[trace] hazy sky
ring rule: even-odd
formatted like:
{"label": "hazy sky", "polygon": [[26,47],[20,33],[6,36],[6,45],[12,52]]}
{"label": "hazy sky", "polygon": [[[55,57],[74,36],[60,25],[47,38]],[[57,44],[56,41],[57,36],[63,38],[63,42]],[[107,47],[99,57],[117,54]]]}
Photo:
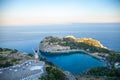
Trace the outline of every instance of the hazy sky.
{"label": "hazy sky", "polygon": [[0,0],[0,25],[31,25],[48,24],[58,24],[75,23],[91,23],[98,22],[96,23],[107,22],[120,22],[120,0]]}

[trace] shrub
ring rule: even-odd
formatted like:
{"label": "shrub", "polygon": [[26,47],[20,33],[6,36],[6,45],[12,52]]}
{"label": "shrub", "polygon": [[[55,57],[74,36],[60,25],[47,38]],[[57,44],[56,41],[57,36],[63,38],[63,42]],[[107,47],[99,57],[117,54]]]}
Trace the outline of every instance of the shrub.
{"label": "shrub", "polygon": [[51,67],[47,67],[46,70],[48,74],[49,75],[45,78],[41,79],[42,80],[66,80],[65,76],[62,72],[62,71],[55,67],[53,66],[49,66]]}
{"label": "shrub", "polygon": [[8,48],[5,48],[2,50],[7,51],[12,51],[12,50]]}
{"label": "shrub", "polygon": [[28,56],[33,57],[33,54],[28,54]]}
{"label": "shrub", "polygon": [[8,57],[0,56],[0,60],[6,60],[7,58]]}
{"label": "shrub", "polygon": [[4,68],[7,67],[14,65],[12,64],[11,63],[7,61],[5,64],[1,64],[0,62],[0,68]]}
{"label": "shrub", "polygon": [[1,49],[0,47],[0,52],[3,51],[2,47]]}
{"label": "shrub", "polygon": [[19,51],[15,49],[10,52],[12,53],[17,53]]}

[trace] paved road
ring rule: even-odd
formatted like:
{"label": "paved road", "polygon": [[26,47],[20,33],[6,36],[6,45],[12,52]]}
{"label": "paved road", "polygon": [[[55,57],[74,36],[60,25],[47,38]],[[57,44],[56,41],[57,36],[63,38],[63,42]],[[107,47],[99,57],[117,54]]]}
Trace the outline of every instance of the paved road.
{"label": "paved road", "polygon": [[28,61],[23,63],[15,66],[12,66],[5,68],[0,69],[0,80],[34,80],[34,79],[39,77],[43,75],[45,71],[45,63],[42,61],[40,61],[37,63],[36,64],[34,60],[30,60]]}

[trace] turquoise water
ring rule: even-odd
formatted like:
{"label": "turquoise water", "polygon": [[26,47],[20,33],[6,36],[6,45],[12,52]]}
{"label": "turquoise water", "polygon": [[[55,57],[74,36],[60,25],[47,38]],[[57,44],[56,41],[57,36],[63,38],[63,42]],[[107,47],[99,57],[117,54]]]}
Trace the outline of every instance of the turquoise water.
{"label": "turquoise water", "polygon": [[[84,24],[80,25],[80,24],[75,25],[71,24],[73,25],[58,25],[40,26],[32,26],[22,27],[0,27],[0,47],[5,47],[9,48],[16,49],[22,52],[33,53],[32,51],[32,47],[33,48],[37,49],[39,46],[40,41],[46,36],[59,36],[64,37],[62,36],[72,35],[76,37],[90,37],[98,40],[105,46],[111,49],[115,50],[120,51],[120,45],[117,43],[120,43],[120,35],[119,37],[120,31],[119,33],[120,27],[119,29],[120,24]],[[46,58],[47,60],[52,62],[62,69],[70,71],[71,73],[78,74],[87,70],[93,67],[101,66],[105,66],[105,64],[94,58],[90,56],[83,53],[73,53],[75,54],[66,55],[56,56],[52,57],[39,54],[42,56]]]}
{"label": "turquoise water", "polygon": [[61,68],[61,69],[69,71],[73,73],[74,74],[79,74],[91,68],[99,66],[105,66],[105,64],[94,58],[81,52],[82,53],[76,53],[68,55],[55,56],[51,57],[47,57],[47,59],[55,64]]}

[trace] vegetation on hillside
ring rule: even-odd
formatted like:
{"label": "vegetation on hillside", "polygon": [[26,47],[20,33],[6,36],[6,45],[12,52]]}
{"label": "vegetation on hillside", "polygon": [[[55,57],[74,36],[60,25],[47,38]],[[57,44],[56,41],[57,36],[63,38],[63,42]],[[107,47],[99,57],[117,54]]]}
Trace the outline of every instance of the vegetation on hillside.
{"label": "vegetation on hillside", "polygon": [[115,64],[113,63],[120,62],[120,52],[110,51],[109,54],[110,55],[106,57],[107,62],[108,61],[113,65]]}
{"label": "vegetation on hillside", "polygon": [[47,76],[43,76],[43,77],[39,79],[41,80],[67,80],[65,75],[61,69],[60,69],[52,63],[47,61],[45,58],[40,57],[40,60],[44,61],[46,64],[46,70],[48,75]]}
{"label": "vegetation on hillside", "polygon": [[66,36],[65,38],[69,38],[74,40],[76,42],[80,42],[85,43],[89,45],[101,48],[104,48],[104,46],[97,40],[90,38],[77,38],[71,35],[70,36]]}
{"label": "vegetation on hillside", "polygon": [[120,68],[116,69],[116,68],[102,67],[95,67],[97,68],[93,68],[88,71],[85,73],[83,74],[86,75],[98,77],[102,77],[100,76],[106,77],[106,79],[111,80],[119,80],[120,76]]}
{"label": "vegetation on hillside", "polygon": [[[71,50],[72,49],[79,49],[87,51],[89,48],[89,52],[93,53],[94,52],[102,52],[107,53],[110,51],[107,49],[98,47],[91,45],[88,44],[83,42],[76,42],[74,39],[70,38],[62,38],[50,36],[45,38],[45,42],[49,42],[49,44],[53,44],[63,46],[69,46]],[[43,42],[42,40],[41,43]],[[97,43],[96,42],[96,44],[97,44]]]}
{"label": "vegetation on hillside", "polygon": [[19,50],[14,49],[14,50],[7,48],[0,48],[0,68],[8,67],[11,66],[22,63],[23,62],[28,59],[32,59],[32,56],[30,56],[31,54],[26,55],[28,54],[21,54],[17,51]]}

